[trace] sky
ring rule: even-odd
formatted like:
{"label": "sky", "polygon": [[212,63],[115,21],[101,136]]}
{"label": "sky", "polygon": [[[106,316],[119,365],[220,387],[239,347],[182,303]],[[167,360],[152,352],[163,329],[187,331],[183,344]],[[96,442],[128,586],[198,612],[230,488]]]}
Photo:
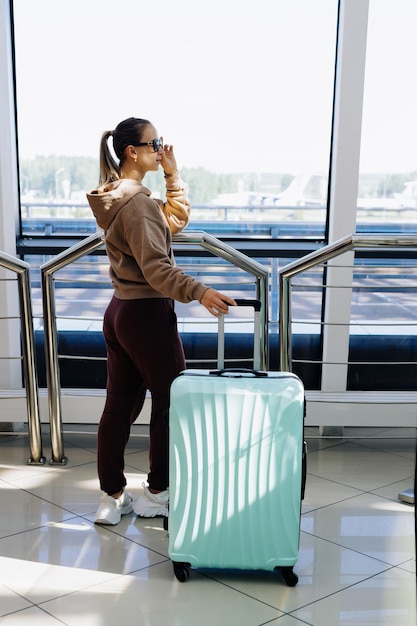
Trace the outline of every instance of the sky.
{"label": "sky", "polygon": [[[14,0],[15,6],[19,146],[21,158],[52,154],[97,156],[100,136],[128,116],[149,118],[168,143],[173,143],[180,166],[208,168],[217,171],[276,171],[281,172],[328,171],[336,28],[337,0],[210,0],[207,4],[190,0],[167,1],[127,0]],[[370,25],[367,58],[367,85],[364,102],[362,168],[369,171],[417,171],[415,113],[417,90],[414,74],[416,51],[417,2],[413,0],[370,0]]]}

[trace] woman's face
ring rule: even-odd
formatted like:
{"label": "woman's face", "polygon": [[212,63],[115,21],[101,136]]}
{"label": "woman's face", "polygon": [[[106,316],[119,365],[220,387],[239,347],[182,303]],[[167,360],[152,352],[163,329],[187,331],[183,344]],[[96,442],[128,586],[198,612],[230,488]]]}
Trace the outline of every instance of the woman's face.
{"label": "woman's face", "polygon": [[[162,138],[159,143],[160,138],[155,127],[149,123],[144,129],[140,144],[150,144],[148,145],[142,145],[134,146],[137,157],[137,169],[144,174],[149,171],[157,171],[161,163],[161,159],[164,152]],[[157,147],[157,151],[155,151],[155,147]]]}

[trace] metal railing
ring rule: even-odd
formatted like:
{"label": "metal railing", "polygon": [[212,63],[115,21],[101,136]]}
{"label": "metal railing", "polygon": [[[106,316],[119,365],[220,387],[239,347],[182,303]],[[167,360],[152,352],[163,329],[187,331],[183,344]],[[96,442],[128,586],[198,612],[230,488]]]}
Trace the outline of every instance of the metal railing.
{"label": "metal railing", "polygon": [[[44,325],[46,369],[48,393],[49,418],[50,422],[52,456],[50,463],[66,464],[67,460],[64,451],[62,424],[62,418],[58,353],[58,344],[54,290],[54,273],[87,254],[91,253],[105,244],[100,233],[96,233],[62,252],[41,266],[41,273]],[[220,257],[253,276],[256,282],[256,298],[261,302],[260,345],[260,369],[267,370],[269,361],[268,326],[268,271],[264,266],[205,232],[183,232],[173,237],[174,244],[187,245],[196,245],[216,256]]]}
{"label": "metal railing", "polygon": [[[40,419],[38,386],[35,359],[34,336],[32,321],[32,310],[30,290],[29,264],[0,251],[0,266],[15,273],[17,277],[20,309],[21,331],[21,342],[22,360],[27,409],[30,450],[29,464],[45,464],[45,459],[42,449],[41,426]],[[5,390],[6,397],[15,397],[16,390]]]}
{"label": "metal railing", "polygon": [[400,250],[413,249],[417,250],[417,236],[387,235],[363,235],[351,234],[333,243],[327,245],[279,269],[279,321],[280,343],[280,369],[284,371],[291,371],[292,351],[291,306],[291,279],[297,275],[319,265],[325,264],[332,259],[352,250],[365,249],[379,249],[388,248]]}
{"label": "metal railing", "polygon": [[[347,252],[362,249],[372,250],[386,248],[401,250],[417,249],[417,237],[396,235],[392,236],[358,235],[352,234],[307,255],[281,268],[279,272],[279,308],[280,312],[279,319],[280,343],[280,369],[284,371],[291,371],[292,365],[292,330],[291,307],[291,279],[296,276],[316,266],[321,265]],[[399,494],[399,499],[404,502],[414,503],[414,489],[413,487]],[[401,394],[397,394],[397,401],[401,401]],[[416,402],[416,396],[412,394],[412,402]],[[382,395],[380,402],[384,402]]]}

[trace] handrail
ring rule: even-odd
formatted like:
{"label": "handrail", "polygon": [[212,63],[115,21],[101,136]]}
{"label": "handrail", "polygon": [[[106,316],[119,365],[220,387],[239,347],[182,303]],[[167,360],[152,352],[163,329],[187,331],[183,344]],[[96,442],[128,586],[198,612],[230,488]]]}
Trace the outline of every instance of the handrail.
{"label": "handrail", "polygon": [[60,388],[58,354],[58,343],[56,321],[56,313],[53,276],[55,272],[91,252],[101,247],[104,243],[100,233],[95,233],[55,256],[40,267],[41,274],[44,328],[44,336],[49,415],[52,456],[49,463],[65,465],[68,460],[64,453],[62,426],[62,415],[60,397]]}
{"label": "handrail", "polygon": [[413,248],[417,249],[417,237],[406,235],[366,235],[350,234],[307,255],[279,269],[279,310],[280,354],[280,370],[289,372],[291,368],[291,305],[290,282],[291,278],[298,274],[318,265],[325,263],[330,260],[345,253],[358,248],[365,249],[375,249],[388,247],[402,249]]}
{"label": "handrail", "polygon": [[27,407],[30,450],[29,464],[45,464],[45,459],[42,449],[41,426],[40,421],[38,387],[35,360],[34,335],[32,321],[32,312],[29,269],[30,265],[23,261],[0,251],[0,266],[17,274],[20,308],[22,358]]}
{"label": "handrail", "polygon": [[208,250],[214,255],[222,258],[256,278],[256,299],[260,300],[261,304],[260,317],[261,317],[260,330],[260,346],[261,350],[260,359],[260,370],[267,370],[269,363],[269,353],[268,324],[269,308],[268,304],[269,288],[268,279],[269,275],[266,267],[225,243],[211,235],[202,231],[191,231],[177,234],[173,239],[174,243],[198,244],[204,249]]}
{"label": "handrail", "polygon": [[[56,315],[53,276],[55,272],[83,256],[101,247],[104,243],[101,233],[97,232],[52,258],[41,266],[41,271],[46,361],[46,365],[52,457],[50,463],[67,464],[67,458],[64,453],[62,426],[62,416],[60,396],[59,366],[58,361]],[[250,274],[256,278],[256,298],[261,301],[261,318],[260,341],[261,354],[260,369],[268,370],[269,356],[268,333],[268,270],[262,265],[207,233],[190,231],[178,234],[173,237],[173,243],[191,245],[197,245],[226,260]]]}

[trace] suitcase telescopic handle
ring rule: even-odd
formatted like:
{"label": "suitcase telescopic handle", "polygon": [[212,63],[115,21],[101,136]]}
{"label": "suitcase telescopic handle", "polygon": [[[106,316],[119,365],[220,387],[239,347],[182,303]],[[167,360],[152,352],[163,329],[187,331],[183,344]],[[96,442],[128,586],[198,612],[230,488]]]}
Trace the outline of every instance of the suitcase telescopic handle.
{"label": "suitcase telescopic handle", "polygon": [[235,301],[238,306],[244,306],[253,307],[256,312],[259,312],[261,308],[261,301],[257,299],[249,299],[235,298]]}
{"label": "suitcase telescopic handle", "polygon": [[[261,301],[257,299],[236,298],[235,301],[238,306],[253,307],[255,317],[254,321],[255,325],[254,340],[254,371],[258,371],[257,369],[260,363],[260,325],[259,325],[261,305]],[[225,363],[225,351],[224,334],[225,330],[224,323],[224,317],[220,315],[218,322],[218,350],[217,359],[218,371],[223,370]]]}
{"label": "suitcase telescopic handle", "polygon": [[268,377],[268,372],[247,368],[228,368],[226,369],[211,370],[208,374],[215,376],[221,376],[225,375],[235,377],[239,377],[251,375],[255,377]]}

